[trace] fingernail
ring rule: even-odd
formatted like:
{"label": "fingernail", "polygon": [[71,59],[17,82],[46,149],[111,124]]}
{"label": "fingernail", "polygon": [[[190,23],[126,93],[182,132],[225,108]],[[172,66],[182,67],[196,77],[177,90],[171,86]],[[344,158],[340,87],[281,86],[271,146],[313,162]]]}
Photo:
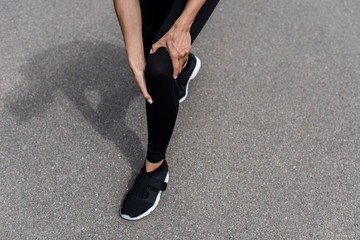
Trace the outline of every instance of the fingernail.
{"label": "fingernail", "polygon": [[150,105],[151,104],[153,103],[152,99],[147,99],[147,101]]}
{"label": "fingernail", "polygon": [[153,52],[151,48],[150,50],[150,54],[154,53]]}
{"label": "fingernail", "polygon": [[177,77],[176,75],[174,79],[177,79]]}

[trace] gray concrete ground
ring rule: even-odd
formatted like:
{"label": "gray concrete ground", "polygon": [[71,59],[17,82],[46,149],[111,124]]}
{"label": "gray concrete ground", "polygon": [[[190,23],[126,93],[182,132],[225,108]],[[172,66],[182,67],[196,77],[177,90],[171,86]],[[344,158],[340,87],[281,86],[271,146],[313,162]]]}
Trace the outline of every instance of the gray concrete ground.
{"label": "gray concrete ground", "polygon": [[197,79],[192,82],[188,99],[181,106],[176,127],[167,156],[170,168],[170,184],[157,209],[149,216],[137,222],[128,222],[117,216],[120,203],[143,161],[147,137],[144,102],[130,74],[120,30],[110,1],[91,0],[85,1],[8,1],[2,0],[0,6],[1,33],[0,137],[0,239],[360,239],[360,84],[360,0],[253,0],[227,0],[221,2],[191,50],[202,59],[203,66]]}

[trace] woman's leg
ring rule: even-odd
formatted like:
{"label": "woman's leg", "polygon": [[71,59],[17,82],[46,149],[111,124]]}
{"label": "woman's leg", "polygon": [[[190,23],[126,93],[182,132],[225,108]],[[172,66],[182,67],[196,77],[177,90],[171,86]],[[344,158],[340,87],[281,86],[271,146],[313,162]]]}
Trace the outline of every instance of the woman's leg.
{"label": "woman's leg", "polygon": [[[166,49],[161,47],[153,54],[148,55],[152,44],[159,40],[173,25],[182,12],[186,4],[187,0],[178,0],[156,1],[142,0],[141,2],[143,21],[143,29],[144,49],[147,62],[145,72],[145,76],[148,90],[153,99],[153,104],[146,103],[146,109],[148,129],[148,147],[146,159],[152,163],[158,163],[165,158],[165,153],[171,137],[175,124],[178,110],[179,100],[179,95],[177,85],[173,77],[173,69],[171,59]],[[219,0],[207,0],[202,7],[196,17],[191,28],[190,32],[193,42],[207,21]]]}
{"label": "woman's leg", "polygon": [[[142,8],[143,32],[145,54],[147,62],[145,70],[145,74],[148,90],[153,100],[153,104],[146,103],[147,118],[148,126],[148,148],[146,165],[140,171],[135,181],[133,186],[129,191],[124,199],[120,214],[123,218],[130,220],[137,220],[144,217],[154,210],[158,203],[160,198],[161,192],[166,190],[167,183],[169,178],[167,162],[163,161],[165,154],[175,123],[178,110],[179,98],[179,94],[177,84],[173,78],[173,72],[172,62],[166,48],[160,48],[153,54],[148,54],[153,43],[154,43],[170,29],[183,10],[187,0],[139,0]],[[194,23],[191,32],[194,40],[209,16],[216,4],[212,5],[206,4],[199,13]],[[150,173],[146,166],[151,164],[160,166]],[[216,2],[219,0],[207,0],[207,2]]]}

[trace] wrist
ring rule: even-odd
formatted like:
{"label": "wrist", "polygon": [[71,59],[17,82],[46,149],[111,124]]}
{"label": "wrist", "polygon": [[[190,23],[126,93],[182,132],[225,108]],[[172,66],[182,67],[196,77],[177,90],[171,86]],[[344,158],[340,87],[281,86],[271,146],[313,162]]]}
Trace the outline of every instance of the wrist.
{"label": "wrist", "polygon": [[191,19],[190,19],[182,16],[178,18],[174,24],[174,27],[177,29],[184,31],[190,31],[190,30],[192,23]]}
{"label": "wrist", "polygon": [[146,63],[144,62],[146,61],[133,61],[129,60],[129,65],[133,73],[133,74],[137,76],[142,74],[144,72]]}
{"label": "wrist", "polygon": [[132,69],[133,76],[135,80],[143,79],[144,77],[144,70],[143,70],[139,68],[132,68],[131,71]]}

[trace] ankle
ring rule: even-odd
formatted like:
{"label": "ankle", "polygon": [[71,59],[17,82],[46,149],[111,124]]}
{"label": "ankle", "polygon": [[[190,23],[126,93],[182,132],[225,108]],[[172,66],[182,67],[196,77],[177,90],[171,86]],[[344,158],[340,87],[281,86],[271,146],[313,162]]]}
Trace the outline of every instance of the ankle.
{"label": "ankle", "polygon": [[146,158],[145,162],[145,166],[146,170],[147,173],[151,172],[155,170],[159,167],[161,166],[161,165],[164,161],[164,160],[163,158],[160,162],[156,163],[153,163],[149,162]]}

